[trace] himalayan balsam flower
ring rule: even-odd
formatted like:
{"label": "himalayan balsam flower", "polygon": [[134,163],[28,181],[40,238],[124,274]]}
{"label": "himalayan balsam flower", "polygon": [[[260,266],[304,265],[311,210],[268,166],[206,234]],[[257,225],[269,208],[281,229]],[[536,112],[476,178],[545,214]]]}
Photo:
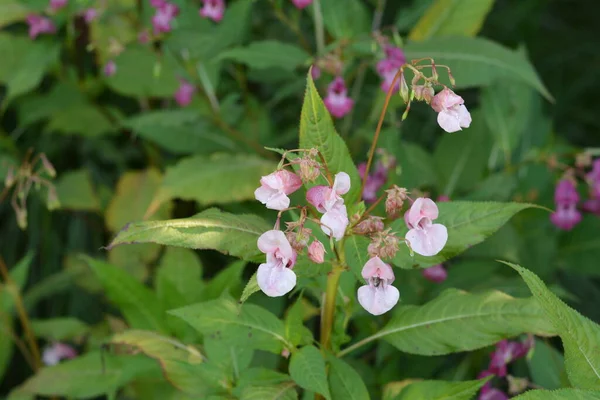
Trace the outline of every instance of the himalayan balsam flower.
{"label": "himalayan balsam flower", "polygon": [[341,196],[349,191],[351,182],[348,174],[344,172],[336,174],[333,186],[331,188],[327,186],[316,186],[308,190],[306,195],[307,201],[323,214],[320,221],[324,225],[321,225],[322,230],[328,235],[333,236],[336,240],[340,240],[344,235],[349,222],[346,207]]}
{"label": "himalayan balsam flower", "polygon": [[162,33],[166,33],[171,31],[171,20],[179,14],[179,9],[177,5],[164,1],[158,1],[154,0],[151,4],[155,4],[159,5],[156,10],[155,14],[152,18],[152,24],[154,28],[154,32],[157,34]]}
{"label": "himalayan balsam flower", "polygon": [[441,224],[433,224],[432,221],[437,219],[439,211],[437,206],[430,198],[418,198],[411,207],[405,214],[405,221],[409,229],[406,235],[406,237],[413,251],[421,255],[428,256],[433,256],[440,252],[446,243],[448,237],[447,228]]}
{"label": "himalayan balsam flower", "polygon": [[257,244],[260,251],[266,254],[266,263],[260,264],[257,273],[257,282],[261,290],[267,295],[271,297],[283,296],[292,290],[296,283],[296,275],[292,270],[296,260],[297,254],[292,248],[284,233],[279,230],[271,230],[262,234],[259,238]]}
{"label": "himalayan balsam flower", "polygon": [[290,201],[288,195],[299,189],[302,185],[302,180],[295,173],[285,170],[280,170],[262,177],[260,181],[261,185],[254,193],[257,200],[266,205],[267,208],[275,210],[283,210],[289,207]]}
{"label": "himalayan balsam flower", "polygon": [[318,264],[320,264],[324,262],[325,249],[323,245],[320,241],[316,240],[315,240],[309,245],[308,250],[308,256],[310,260]]}
{"label": "himalayan balsam flower", "polygon": [[431,282],[440,283],[446,280],[448,275],[446,270],[441,263],[437,265],[423,269],[422,272],[423,277]]}
{"label": "himalayan balsam flower", "polygon": [[61,360],[66,359],[70,359],[75,358],[77,354],[76,350],[72,347],[66,344],[58,342],[56,342],[51,345],[44,348],[42,356],[42,360],[44,364],[48,366],[52,366],[58,364]]}
{"label": "himalayan balsam flower", "polygon": [[50,0],[49,2],[49,6],[51,10],[51,11],[55,12],[66,6],[68,2],[68,0]]}
{"label": "himalayan balsam flower", "polygon": [[199,11],[199,15],[204,18],[208,18],[213,20],[215,22],[219,22],[222,20],[225,10],[225,4],[224,0],[203,0],[203,7]]}
{"label": "himalayan balsam flower", "polygon": [[366,280],[367,285],[361,286],[358,290],[358,301],[365,310],[374,315],[380,315],[388,311],[395,306],[399,299],[399,292],[397,288],[391,285],[395,278],[392,267],[385,263],[378,257],[374,257],[367,261],[362,270],[362,277]]}
{"label": "himalayan balsam flower", "polygon": [[313,0],[292,0],[292,2],[296,8],[301,9],[305,8],[313,2]]}
{"label": "himalayan balsam flower", "polygon": [[[384,92],[389,91],[393,80],[396,74],[402,65],[406,63],[406,57],[401,49],[393,46],[386,46],[385,51],[386,57],[378,62],[376,68],[378,73],[382,79],[381,88]],[[396,92],[399,88],[399,82],[398,80],[394,86]]]}
{"label": "himalayan balsam flower", "polygon": [[591,188],[591,193],[593,198],[600,198],[600,159],[596,159],[593,163],[592,170],[586,176]]}
{"label": "himalayan balsam flower", "polygon": [[27,16],[26,20],[29,26],[29,35],[31,39],[34,39],[41,34],[52,34],[56,33],[56,28],[52,21],[48,18],[39,15],[31,14]]}
{"label": "himalayan balsam flower", "polygon": [[577,204],[579,201],[579,195],[573,182],[568,179],[562,179],[557,185],[555,191],[555,196],[556,210],[550,217],[552,223],[559,228],[565,230],[570,230],[581,221],[582,217],[577,208]]}
{"label": "himalayan balsam flower", "polygon": [[442,91],[435,95],[431,103],[432,108],[438,113],[437,121],[441,128],[450,133],[459,131],[470,126],[471,122],[471,116],[464,104],[464,100],[448,88],[444,88]]}
{"label": "himalayan balsam flower", "polygon": [[497,343],[495,351],[490,356],[491,360],[488,369],[489,372],[501,377],[505,376],[507,372],[506,368],[508,364],[527,355],[527,354],[533,345],[533,337],[524,342],[520,342],[504,340]]}
{"label": "himalayan balsam flower", "polygon": [[117,69],[117,67],[116,63],[112,60],[109,60],[105,65],[103,69],[104,75],[108,77],[112,76],[116,73]]}
{"label": "himalayan balsam flower", "polygon": [[[374,203],[377,199],[377,193],[380,188],[384,185],[387,179],[388,170],[382,162],[378,162],[375,169],[374,173],[368,175],[365,184],[362,195],[363,200],[368,203]],[[366,169],[366,163],[362,163],[358,165],[358,172],[363,180]]]}
{"label": "himalayan balsam flower", "polygon": [[94,8],[87,8],[87,9],[83,11],[83,17],[85,22],[89,24],[90,23],[94,21],[96,19],[98,15],[98,11]]}
{"label": "himalayan balsam flower", "polygon": [[490,386],[484,386],[481,390],[478,400],[508,400],[509,398],[506,393],[505,393],[498,389],[494,388]]}
{"label": "himalayan balsam flower", "polygon": [[331,83],[328,87],[327,95],[324,100],[324,103],[330,114],[337,118],[342,118],[352,110],[354,103],[352,99],[347,96],[347,89],[342,77],[338,76]]}
{"label": "himalayan balsam flower", "polygon": [[195,88],[192,84],[182,79],[180,81],[180,85],[178,89],[173,96],[175,100],[179,106],[184,107],[190,104],[192,100],[193,96],[195,92]]}

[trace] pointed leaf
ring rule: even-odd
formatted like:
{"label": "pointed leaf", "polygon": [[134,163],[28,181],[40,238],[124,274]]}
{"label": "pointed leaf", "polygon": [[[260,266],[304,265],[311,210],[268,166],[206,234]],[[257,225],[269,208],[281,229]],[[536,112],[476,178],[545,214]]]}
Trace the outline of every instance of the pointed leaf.
{"label": "pointed leaf", "polygon": [[476,393],[490,378],[460,382],[452,382],[428,380],[411,383],[403,388],[397,397],[394,397],[395,400],[408,400],[421,398],[431,400],[471,400]]}
{"label": "pointed leaf", "polygon": [[269,386],[251,386],[244,389],[240,397],[240,400],[297,400],[298,396],[294,382],[286,382],[280,384]]}
{"label": "pointed leaf", "polygon": [[240,299],[240,303],[244,303],[251,295],[259,291],[260,291],[260,287],[258,286],[257,277],[257,273],[255,272],[250,279],[244,288]]}
{"label": "pointed leaf", "polygon": [[271,40],[251,42],[247,47],[238,47],[222,52],[217,59],[230,59],[247,65],[251,68],[261,69],[268,68],[279,68],[292,71],[297,67],[303,64],[309,59],[309,55],[302,49],[292,44]]}
{"label": "pointed leaf", "polygon": [[570,389],[548,390],[531,390],[512,398],[514,400],[596,400],[600,398],[600,391],[575,389],[569,388]]}
{"label": "pointed leaf", "polygon": [[328,357],[329,368],[329,383],[331,391],[331,400],[369,400],[370,396],[361,376],[357,373],[355,369],[342,360],[334,357]]}
{"label": "pointed leaf", "polygon": [[56,189],[61,209],[66,209],[88,211],[100,211],[100,202],[98,196],[93,187],[90,174],[87,169],[81,169],[79,170],[71,171],[61,174],[56,183]]}
{"label": "pointed leaf", "polygon": [[289,367],[289,373],[292,378],[300,387],[323,395],[326,399],[331,399],[327,379],[325,361],[320,351],[315,346],[306,346],[295,352],[292,355]]}

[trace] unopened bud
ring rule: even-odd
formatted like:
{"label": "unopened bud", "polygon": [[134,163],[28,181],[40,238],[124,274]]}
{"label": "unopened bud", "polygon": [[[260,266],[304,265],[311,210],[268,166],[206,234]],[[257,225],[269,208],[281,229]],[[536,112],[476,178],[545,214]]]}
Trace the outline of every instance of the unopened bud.
{"label": "unopened bud", "polygon": [[320,164],[317,162],[309,158],[302,158],[299,163],[300,167],[300,176],[303,182],[312,182],[316,180],[320,175]]}
{"label": "unopened bud", "polygon": [[20,229],[25,230],[27,227],[27,210],[23,208],[18,208],[16,209],[15,209],[17,221],[18,225]]}
{"label": "unopened bud", "polygon": [[308,256],[310,260],[318,264],[320,264],[324,262],[324,256],[326,252],[324,247],[322,243],[319,241],[315,239],[310,245],[308,248]]}
{"label": "unopened bud", "polygon": [[395,185],[390,189],[386,190],[387,196],[385,203],[386,213],[388,214],[389,218],[394,219],[398,217],[402,209],[403,204],[407,197],[407,188],[401,188]]}
{"label": "unopened bud", "polygon": [[409,102],[405,111],[402,116],[401,120],[403,121],[406,120],[407,117],[410,110],[411,103]]}
{"label": "unopened bud", "polygon": [[378,232],[383,231],[384,227],[384,224],[381,217],[371,216],[356,225],[354,229],[355,233],[364,235],[365,234],[370,234]]}
{"label": "unopened bud", "polygon": [[393,258],[397,252],[399,248],[399,240],[389,229],[383,232],[379,232],[374,236],[372,241],[369,245],[367,249],[368,252],[371,257],[378,256],[381,258]]}
{"label": "unopened bud", "polygon": [[58,209],[60,206],[60,202],[58,198],[56,190],[53,186],[48,189],[47,208],[50,210]]}
{"label": "unopened bud", "polygon": [[455,87],[456,85],[455,79],[452,74],[450,70],[448,68],[448,77],[452,87]]}
{"label": "unopened bud", "polygon": [[433,80],[437,82],[439,80],[439,76],[435,65],[435,63],[432,59],[431,67],[432,71],[432,76]]}
{"label": "unopened bud", "polygon": [[308,243],[308,241],[312,232],[311,228],[306,228],[302,227],[296,232],[292,231],[286,233],[287,238],[291,245],[294,250],[299,251],[305,248]]}
{"label": "unopened bud", "polygon": [[8,170],[4,183],[7,188],[11,187],[15,182],[16,181],[14,168],[12,167],[11,166]]}
{"label": "unopened bud", "polygon": [[45,154],[40,154],[40,159],[44,168],[52,178],[56,177],[56,171],[51,163],[48,159]]}
{"label": "unopened bud", "polygon": [[400,94],[405,103],[409,103],[409,89],[403,72],[402,71],[400,78]]}
{"label": "unopened bud", "polygon": [[508,390],[509,394],[514,395],[518,394],[526,390],[529,386],[529,382],[527,378],[518,378],[507,374],[508,387],[509,385]]}

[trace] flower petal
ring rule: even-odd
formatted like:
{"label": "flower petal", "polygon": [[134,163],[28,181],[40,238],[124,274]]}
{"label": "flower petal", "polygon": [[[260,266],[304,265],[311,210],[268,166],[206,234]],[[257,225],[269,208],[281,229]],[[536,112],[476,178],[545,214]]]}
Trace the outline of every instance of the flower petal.
{"label": "flower petal", "polygon": [[424,256],[432,256],[437,254],[442,250],[446,243],[448,238],[447,228],[443,225],[439,224],[434,224],[424,229],[412,229],[407,232],[406,237],[410,244],[413,251]]}
{"label": "flower petal", "polygon": [[319,185],[321,186],[315,186],[311,188],[307,191],[306,198],[309,203],[315,207],[318,211],[322,213],[326,212],[325,206],[326,200],[331,189],[327,186]]}
{"label": "flower petal", "polygon": [[365,264],[363,268],[361,273],[363,278],[367,280],[372,277],[377,277],[388,280],[391,283],[395,278],[393,271],[390,265],[384,262],[377,256],[375,256],[368,260]]}
{"label": "flower petal", "polygon": [[457,112],[452,110],[443,110],[438,114],[437,121],[439,126],[447,132],[450,133],[456,132],[462,130],[460,124],[459,116]]}
{"label": "flower petal", "polygon": [[265,263],[260,265],[257,271],[257,282],[262,291],[268,296],[273,297],[277,297],[282,296],[291,291],[296,284],[296,274],[291,269],[280,266],[274,266]]}
{"label": "flower petal", "polygon": [[358,301],[365,310],[374,315],[380,315],[388,311],[396,305],[400,296],[398,289],[391,285],[383,285],[376,287],[372,285],[364,285],[359,288],[357,293]]}
{"label": "flower petal", "polygon": [[333,191],[339,195],[345,194],[349,191],[351,186],[351,182],[350,178],[348,174],[344,172],[338,172],[335,176],[333,187]]}
{"label": "flower petal", "polygon": [[281,192],[277,192],[272,196],[270,197],[266,203],[266,207],[269,209],[277,210],[281,211],[289,207],[290,204],[290,200],[285,193]]}
{"label": "flower petal", "polygon": [[266,204],[272,196],[274,196],[277,192],[277,190],[276,190],[264,185],[261,185],[260,187],[256,189],[254,193],[256,200],[260,201],[262,204]]}
{"label": "flower petal", "polygon": [[[323,214],[320,221],[323,224],[327,226],[321,226],[324,233],[328,235],[333,236],[336,240],[340,240],[344,235],[349,222],[345,205],[339,205]],[[332,233],[329,228],[334,231]]]}
{"label": "flower petal", "polygon": [[471,125],[472,120],[471,116],[465,105],[459,105],[457,109],[459,121],[460,126],[463,128],[467,128]]}
{"label": "flower petal", "polygon": [[293,256],[293,251],[289,242],[282,231],[278,230],[270,230],[263,233],[259,238],[257,242],[258,247],[260,251],[266,254],[271,253],[275,253],[278,249],[286,258],[291,259]]}
{"label": "flower petal", "polygon": [[409,210],[405,215],[405,221],[408,227],[411,228],[417,227],[422,218],[427,218],[431,220],[437,219],[439,212],[437,205],[430,199],[421,197],[416,199]]}

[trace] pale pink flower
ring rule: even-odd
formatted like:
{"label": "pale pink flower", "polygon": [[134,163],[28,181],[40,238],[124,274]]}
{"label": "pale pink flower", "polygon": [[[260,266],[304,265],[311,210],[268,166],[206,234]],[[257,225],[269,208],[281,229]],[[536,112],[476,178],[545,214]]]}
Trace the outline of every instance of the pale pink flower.
{"label": "pale pink flower", "polygon": [[66,6],[68,2],[68,0],[50,0],[49,2],[49,6],[52,11],[55,12]]}
{"label": "pale pink flower", "polygon": [[430,198],[418,198],[411,207],[405,214],[405,221],[409,229],[406,235],[406,237],[413,251],[424,256],[432,256],[438,254],[443,248],[447,241],[448,237],[447,228],[441,224],[433,224],[432,221],[438,218],[438,207]]}
{"label": "pale pink flower", "polygon": [[354,103],[352,99],[347,96],[347,89],[342,77],[338,76],[331,83],[328,87],[328,91],[324,103],[330,114],[337,118],[341,118],[347,114],[352,110]]}
{"label": "pale pink flower", "polygon": [[199,15],[204,18],[208,18],[213,20],[215,22],[219,22],[222,20],[225,10],[225,0],[203,0],[203,7],[199,11]]}
{"label": "pale pink flower", "polygon": [[308,250],[308,256],[310,260],[318,264],[320,264],[324,262],[325,249],[322,243],[318,240],[315,240],[309,245]]}
{"label": "pale pink flower", "polygon": [[48,18],[39,15],[33,14],[29,14],[26,19],[29,26],[29,35],[31,39],[34,39],[41,34],[52,34],[56,33],[56,28],[52,21]]}
{"label": "pale pink flower", "polygon": [[117,66],[114,60],[109,60],[105,65],[103,69],[104,75],[108,77],[112,76],[116,73],[117,69]]}
{"label": "pale pink flower", "polygon": [[349,191],[351,183],[349,175],[344,172],[339,172],[336,176],[332,187],[324,186],[316,186],[308,190],[306,197],[308,202],[317,208],[319,212],[324,213],[321,219],[321,227],[324,233],[334,237],[337,241],[342,238],[349,223],[346,206],[344,204],[344,200],[340,197]]}
{"label": "pale pink flower", "polygon": [[482,388],[478,398],[478,400],[508,400],[509,398],[507,394],[498,389],[491,387],[485,387],[484,385],[484,388]]}
{"label": "pale pink flower", "polygon": [[448,275],[446,270],[441,263],[437,265],[423,269],[422,272],[423,277],[431,282],[440,283],[446,280]]}
{"label": "pale pink flower", "polygon": [[280,170],[263,177],[260,179],[261,186],[254,191],[255,198],[263,204],[265,204],[267,208],[275,210],[283,210],[289,207],[290,201],[288,195],[299,189],[302,185],[302,181],[299,176],[292,172],[285,170]]}
{"label": "pale pink flower", "polygon": [[367,261],[362,270],[362,277],[366,280],[367,285],[361,286],[358,290],[358,300],[360,304],[365,310],[374,315],[380,315],[388,311],[395,306],[400,297],[398,289],[391,285],[395,278],[391,266],[383,262],[380,258],[376,256]]}
{"label": "pale pink flower", "polygon": [[184,107],[190,104],[192,100],[193,96],[195,92],[195,87],[191,84],[185,80],[180,79],[180,85],[177,91],[175,92],[174,97],[175,101],[180,105],[178,106]]}
{"label": "pale pink flower", "polygon": [[342,204],[337,204],[328,211],[323,214],[320,220],[323,225],[321,225],[322,230],[326,235],[334,237],[338,241],[344,237],[346,229],[349,223],[346,206]]}
{"label": "pale pink flower", "polygon": [[98,15],[98,11],[94,8],[88,8],[83,11],[83,17],[85,22],[89,24],[90,23],[94,21],[97,17]]}
{"label": "pale pink flower", "polygon": [[259,238],[257,244],[260,251],[266,254],[266,263],[260,264],[257,273],[257,282],[262,291],[267,295],[271,297],[275,297],[282,296],[292,290],[296,283],[296,275],[292,270],[296,260],[297,254],[292,248],[284,233],[279,230],[271,230],[262,234]]}
{"label": "pale pink flower", "polygon": [[313,0],[292,0],[292,2],[296,8],[301,9],[305,8],[306,7],[311,4],[312,4]]}
{"label": "pale pink flower", "polygon": [[448,88],[444,88],[442,91],[435,95],[431,103],[432,108],[438,113],[437,121],[441,128],[450,133],[458,131],[469,127],[471,123],[471,116],[464,104],[464,100]]}
{"label": "pale pink flower", "polygon": [[[386,57],[378,62],[376,68],[378,73],[382,79],[381,89],[386,92],[390,89],[394,78],[401,66],[406,63],[406,58],[402,50],[402,49],[392,46],[386,46],[385,51]],[[399,90],[399,81],[398,79],[394,87],[394,91]]]}
{"label": "pale pink flower", "polygon": [[56,342],[44,348],[42,356],[42,360],[45,365],[50,366],[58,364],[61,360],[66,359],[70,359],[75,358],[77,354],[76,350],[72,347],[66,344],[60,342]]}

